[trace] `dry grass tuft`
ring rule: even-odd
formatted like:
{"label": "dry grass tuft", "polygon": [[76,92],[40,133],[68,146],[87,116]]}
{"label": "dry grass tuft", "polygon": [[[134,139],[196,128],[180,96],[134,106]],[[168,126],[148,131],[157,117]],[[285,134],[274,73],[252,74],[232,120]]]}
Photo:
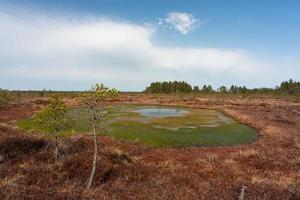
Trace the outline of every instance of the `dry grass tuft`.
{"label": "dry grass tuft", "polygon": [[129,155],[122,150],[117,148],[115,149],[114,149],[110,152],[109,157],[110,155],[110,160],[111,160],[113,164],[131,164],[133,161]]}

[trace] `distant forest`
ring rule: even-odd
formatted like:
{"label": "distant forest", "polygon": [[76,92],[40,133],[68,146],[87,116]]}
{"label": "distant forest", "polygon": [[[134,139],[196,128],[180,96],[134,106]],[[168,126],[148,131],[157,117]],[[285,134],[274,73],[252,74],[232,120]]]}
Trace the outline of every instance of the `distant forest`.
{"label": "distant forest", "polygon": [[279,85],[281,86],[277,86],[274,88],[259,88],[249,89],[245,87],[247,86],[238,86],[232,85],[231,87],[227,88],[226,86],[222,86],[216,89],[216,90],[210,85],[204,85],[201,89],[198,85],[193,87],[189,84],[183,81],[173,81],[155,82],[151,83],[149,87],[146,88],[144,92],[147,93],[164,93],[168,94],[175,93],[201,93],[205,94],[214,93],[227,93],[234,94],[257,93],[277,93],[296,94],[300,94],[300,82],[295,81],[291,79],[288,81],[284,81]]}
{"label": "distant forest", "polygon": [[[174,81],[154,82],[142,92],[147,93],[175,94],[177,93],[200,94],[256,94],[285,95],[294,96],[300,97],[300,82],[295,81],[291,79],[288,81],[283,81],[280,85],[273,88],[258,88],[250,89],[245,86],[237,86],[233,85],[228,88],[226,86],[222,86],[216,89],[215,89],[210,85],[203,85],[202,87],[196,86],[192,87],[191,85],[186,82],[182,81]],[[55,91],[43,89],[44,90],[30,90],[26,91],[20,90],[11,90],[11,91],[0,88],[0,110],[11,98],[18,96],[26,95],[35,96],[46,96],[55,95],[73,97],[78,97],[83,91]]]}

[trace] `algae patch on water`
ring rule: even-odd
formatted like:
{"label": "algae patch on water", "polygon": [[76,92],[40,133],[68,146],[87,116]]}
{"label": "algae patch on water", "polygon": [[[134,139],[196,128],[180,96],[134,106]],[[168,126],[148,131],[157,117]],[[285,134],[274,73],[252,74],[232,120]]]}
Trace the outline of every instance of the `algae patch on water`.
{"label": "algae patch on water", "polygon": [[[199,146],[224,146],[248,143],[256,139],[258,135],[255,130],[225,115],[221,112],[215,110],[201,109],[194,109],[181,107],[161,106],[132,105],[113,106],[114,111],[110,115],[111,130],[107,133],[98,133],[108,135],[119,139],[138,142],[157,147],[176,147]],[[91,126],[89,119],[89,115],[86,108],[74,108],[69,111],[71,116],[73,116],[75,123],[73,129],[69,132],[73,134],[90,132]],[[18,125],[26,129],[41,130],[34,117],[20,121]]]}

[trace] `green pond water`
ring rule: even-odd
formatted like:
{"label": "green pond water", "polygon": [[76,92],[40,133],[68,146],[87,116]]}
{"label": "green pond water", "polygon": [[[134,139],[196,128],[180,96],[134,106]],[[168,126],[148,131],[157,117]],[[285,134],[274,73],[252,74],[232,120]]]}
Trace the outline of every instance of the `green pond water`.
{"label": "green pond water", "polygon": [[[258,135],[255,130],[225,115],[221,112],[215,110],[201,109],[194,109],[181,107],[159,106],[127,105],[115,106],[111,109],[114,111],[109,114],[109,118],[111,130],[106,133],[98,133],[111,136],[123,140],[138,142],[157,147],[176,147],[199,146],[224,146],[248,143],[255,140]],[[74,127],[65,134],[74,134],[87,132],[91,132],[91,124],[89,120],[89,114],[86,108],[76,108],[69,111],[70,115],[74,118],[75,122]],[[24,129],[44,131],[33,116],[32,118],[23,120],[17,124]]]}

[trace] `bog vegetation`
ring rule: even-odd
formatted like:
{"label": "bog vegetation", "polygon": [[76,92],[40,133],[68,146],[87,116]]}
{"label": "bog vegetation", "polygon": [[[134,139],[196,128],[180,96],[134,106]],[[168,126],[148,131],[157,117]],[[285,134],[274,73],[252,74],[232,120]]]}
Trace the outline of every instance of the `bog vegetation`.
{"label": "bog vegetation", "polygon": [[[211,110],[205,109],[201,110],[188,108],[184,108],[179,106],[160,106],[138,105],[126,105],[123,104],[111,106],[111,112],[100,113],[101,117],[96,119],[101,121],[98,122],[96,130],[97,134],[106,135],[125,141],[132,141],[138,143],[142,143],[151,146],[163,148],[174,147],[203,146],[227,146],[251,142],[256,140],[258,135],[255,130],[215,110]],[[91,114],[88,107],[79,107],[68,110],[74,121],[74,125],[70,131],[70,135],[89,133],[93,124],[93,120],[91,120]],[[22,128],[39,132],[43,132],[42,128],[36,121],[34,116],[32,118],[21,120],[17,125]],[[107,133],[108,125],[110,131]]]}
{"label": "bog vegetation", "polygon": [[[99,138],[94,134],[94,143],[86,137],[75,138],[66,138],[66,142],[75,149],[61,146],[62,153],[59,162],[54,162],[48,151],[49,141],[32,135],[25,136],[19,129],[5,125],[0,125],[0,135],[2,136],[0,144],[0,163],[1,167],[0,196],[12,197],[8,199],[23,199],[25,194],[30,197],[37,199],[60,199],[64,198],[75,199],[90,199],[96,196],[100,198],[124,198],[129,196],[135,199],[157,198],[159,194],[163,198],[180,199],[192,194],[195,200],[198,197],[231,199],[240,195],[240,199],[244,198],[245,186],[241,188],[241,180],[251,180],[246,182],[249,191],[245,196],[261,198],[271,198],[275,195],[280,199],[299,199],[298,184],[299,177],[296,165],[299,160],[298,129],[299,122],[297,120],[298,104],[277,101],[274,106],[273,101],[259,104],[255,101],[233,105],[231,99],[219,108],[230,108],[236,116],[241,113],[245,116],[249,116],[250,121],[257,127],[267,127],[271,126],[279,130],[267,134],[259,143],[245,147],[231,149],[227,148],[205,149],[198,148],[162,151],[152,148],[145,148],[135,144],[125,143],[105,138]],[[42,99],[46,99],[50,96],[57,95],[65,97],[67,102],[68,98],[82,96],[83,103],[88,106],[81,111],[89,118],[89,131],[94,126],[98,131],[101,129],[106,130],[106,101],[114,94],[102,85],[99,85],[91,91],[84,92],[30,91],[14,91],[0,90],[1,105],[6,105],[15,94],[25,103],[27,109],[39,108]],[[272,88],[249,89],[245,87],[233,86],[228,88],[223,86],[216,90],[207,85],[200,88],[196,86],[192,88],[188,83],[178,82],[172,86],[172,82],[166,82],[163,90],[162,83],[153,84],[158,90],[148,89],[147,93],[177,93],[193,95],[218,94],[222,95],[259,94],[281,94],[285,96],[299,96],[300,83],[292,80],[281,83],[278,87]],[[16,110],[14,119],[18,119],[16,113],[24,110],[23,106],[13,102],[5,110],[9,114]],[[88,189],[92,184],[95,175],[94,184],[104,184],[94,189],[86,192],[82,186],[88,178]],[[57,99],[54,107],[60,107],[60,113],[64,114],[64,106]],[[134,160],[129,164],[123,163],[128,154]],[[198,107],[206,107],[206,102],[198,101]],[[100,139],[102,145],[107,147],[97,151]],[[211,184],[207,188],[204,180],[209,180]],[[103,90],[106,98],[97,98],[103,94]],[[154,98],[153,102],[158,102],[161,98]],[[115,151],[116,147],[120,147],[123,151]],[[26,95],[32,95],[33,98],[26,99]],[[47,98],[36,98],[36,94]],[[101,160],[96,167],[97,158]],[[161,137],[168,136],[162,132]],[[188,127],[193,131],[195,127]],[[144,134],[146,139],[152,139],[146,138],[149,134]],[[220,184],[227,186],[220,188]],[[177,120],[172,123],[177,125]],[[274,157],[278,162],[274,163]],[[102,105],[99,110],[95,109]],[[265,171],[271,172],[266,175]],[[184,101],[179,103],[185,105]],[[1,111],[0,116],[5,113]],[[195,119],[195,115],[190,117]],[[159,159],[155,156],[159,154]],[[275,174],[279,176],[270,176]]]}
{"label": "bog vegetation", "polygon": [[[86,118],[90,122],[91,126],[88,130],[92,129],[94,141],[94,148],[93,163],[91,173],[89,178],[87,182],[87,189],[91,188],[96,171],[97,166],[98,154],[98,150],[97,133],[102,132],[106,132],[109,127],[107,116],[109,109],[107,102],[108,99],[117,95],[119,93],[114,89],[110,89],[106,87],[102,84],[97,84],[91,88],[93,89],[83,92],[79,92],[80,96],[81,104],[85,109],[86,112],[84,116],[90,116]],[[78,116],[70,115],[66,106],[62,98],[58,96],[55,92],[51,92],[51,96],[49,104],[36,114],[33,121],[35,125],[37,125],[42,132],[48,133],[54,140],[54,153],[56,160],[59,156],[59,137],[73,128],[75,119],[83,116]]]}
{"label": "bog vegetation", "polygon": [[2,107],[7,104],[10,99],[10,95],[8,90],[4,90],[0,88],[0,111]]}
{"label": "bog vegetation", "polygon": [[[289,81],[284,81],[279,85],[272,88],[260,87],[262,88],[253,88],[251,89],[244,86],[231,85],[230,87],[222,86],[215,88],[208,84],[201,86],[193,86],[186,82],[182,81],[174,81],[154,82],[149,85],[142,93],[149,94],[182,94],[205,95],[233,95],[231,96],[240,95],[268,96],[289,97],[300,97],[300,82],[290,79]],[[29,90],[25,91],[19,90],[13,90],[11,91],[0,89],[0,109],[6,104],[11,97],[19,97],[19,98],[31,96],[34,97],[38,96],[41,97],[50,97],[56,95],[61,97],[68,98],[80,97],[85,91],[55,91],[43,89],[44,90]]]}

